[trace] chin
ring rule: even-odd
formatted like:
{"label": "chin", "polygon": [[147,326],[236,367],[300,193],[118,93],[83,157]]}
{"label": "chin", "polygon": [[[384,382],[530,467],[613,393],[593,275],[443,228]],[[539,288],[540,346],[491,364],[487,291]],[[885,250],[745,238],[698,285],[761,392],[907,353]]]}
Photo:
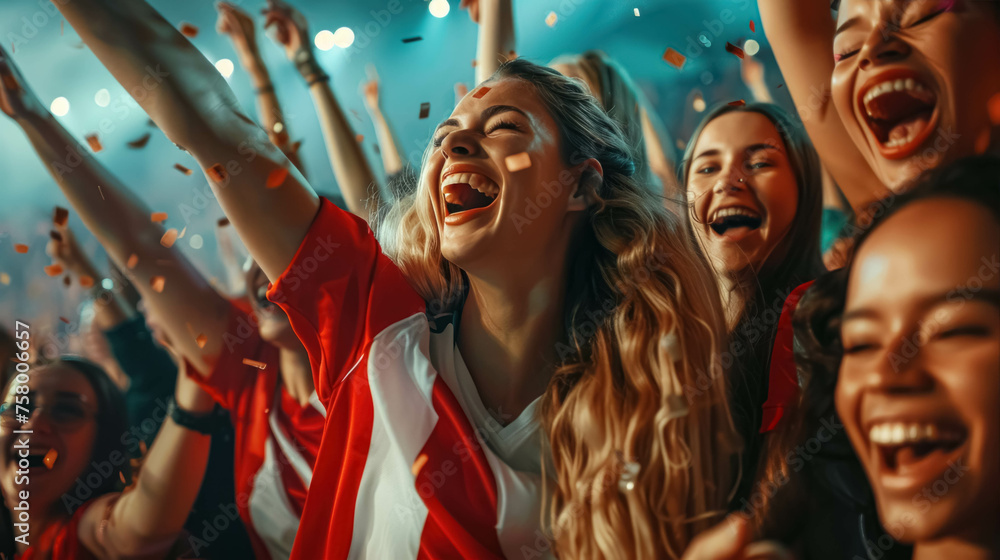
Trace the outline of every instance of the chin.
{"label": "chin", "polygon": [[[974,527],[977,523],[975,507],[946,495],[934,503],[921,494],[916,494],[909,500],[886,500],[882,496],[878,497],[880,522],[889,534],[898,541],[910,545],[920,542],[932,541],[955,536]],[[933,491],[930,496],[935,497]]]}

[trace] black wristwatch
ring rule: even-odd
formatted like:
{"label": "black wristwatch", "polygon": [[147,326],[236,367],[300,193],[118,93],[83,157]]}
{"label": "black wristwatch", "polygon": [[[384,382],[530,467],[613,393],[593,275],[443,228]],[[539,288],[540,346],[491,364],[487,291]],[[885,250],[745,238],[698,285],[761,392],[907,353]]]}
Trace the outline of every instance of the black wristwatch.
{"label": "black wristwatch", "polygon": [[222,413],[221,407],[216,403],[214,410],[206,414],[194,414],[179,407],[172,396],[168,402],[167,413],[174,422],[180,426],[206,435],[210,435],[217,431],[220,426]]}

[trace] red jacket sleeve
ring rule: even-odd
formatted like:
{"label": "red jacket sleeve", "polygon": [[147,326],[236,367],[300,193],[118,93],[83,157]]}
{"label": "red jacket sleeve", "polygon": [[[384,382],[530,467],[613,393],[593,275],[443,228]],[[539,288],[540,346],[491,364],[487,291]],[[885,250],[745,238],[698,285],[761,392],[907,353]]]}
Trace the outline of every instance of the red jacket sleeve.
{"label": "red jacket sleeve", "polygon": [[393,323],[424,310],[424,302],[408,283],[396,265],[383,253],[371,230],[365,221],[340,209],[325,199],[321,199],[320,209],[290,265],[268,291],[268,298],[285,311],[297,336],[308,351],[316,389],[321,401],[328,406],[337,382],[360,361],[372,339],[381,331]]}

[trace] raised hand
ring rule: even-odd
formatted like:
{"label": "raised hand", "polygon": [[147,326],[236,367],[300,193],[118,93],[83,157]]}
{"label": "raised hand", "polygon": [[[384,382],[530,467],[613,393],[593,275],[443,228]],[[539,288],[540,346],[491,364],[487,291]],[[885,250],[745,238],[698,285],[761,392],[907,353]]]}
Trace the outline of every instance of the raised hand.
{"label": "raised hand", "polygon": [[89,277],[92,282],[96,277],[95,267],[80,247],[71,229],[66,225],[55,224],[53,228],[46,249],[47,254],[66,271],[75,275],[79,278]]}
{"label": "raised hand", "polygon": [[294,8],[282,0],[269,0],[267,8],[262,11],[266,17],[265,28],[275,27],[275,40],[284,48],[287,58],[296,63],[301,62],[304,57],[311,57],[311,45],[309,41],[308,23],[303,15]]}
{"label": "raised hand", "polygon": [[764,84],[764,65],[754,57],[750,55],[743,56],[741,64],[741,76],[745,84],[750,85],[759,85]]}
{"label": "raised hand", "polygon": [[4,49],[0,46],[0,109],[7,115],[15,120],[37,116],[43,116],[48,113],[46,108],[32,91],[9,55]]}
{"label": "raised hand", "polygon": [[255,25],[249,14],[229,2],[219,2],[216,6],[219,13],[216,30],[220,33],[228,36],[241,56],[253,56],[257,54],[258,48],[255,33]]}

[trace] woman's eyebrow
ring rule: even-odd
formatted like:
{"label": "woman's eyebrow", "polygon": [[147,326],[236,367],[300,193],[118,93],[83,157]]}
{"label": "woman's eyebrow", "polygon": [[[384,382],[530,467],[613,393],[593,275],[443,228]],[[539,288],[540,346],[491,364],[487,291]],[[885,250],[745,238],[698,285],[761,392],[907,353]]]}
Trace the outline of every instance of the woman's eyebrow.
{"label": "woman's eyebrow", "polygon": [[836,29],[835,33],[835,37],[841,33],[851,28],[858,24],[861,20],[860,16],[855,16],[848,19]]}

